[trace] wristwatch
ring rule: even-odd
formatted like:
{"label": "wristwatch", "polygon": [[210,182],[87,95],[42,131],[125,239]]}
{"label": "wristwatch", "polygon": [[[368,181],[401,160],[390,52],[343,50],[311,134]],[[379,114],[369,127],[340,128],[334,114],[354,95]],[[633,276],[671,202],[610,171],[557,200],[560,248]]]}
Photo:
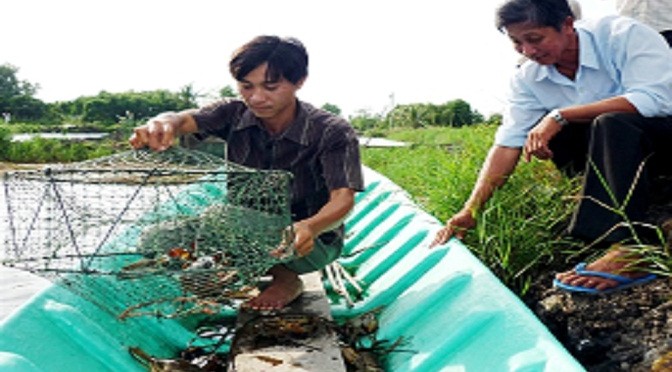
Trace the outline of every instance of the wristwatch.
{"label": "wristwatch", "polygon": [[558,109],[554,109],[547,115],[556,121],[559,125],[563,127],[570,123],[569,122],[568,120],[564,118]]}

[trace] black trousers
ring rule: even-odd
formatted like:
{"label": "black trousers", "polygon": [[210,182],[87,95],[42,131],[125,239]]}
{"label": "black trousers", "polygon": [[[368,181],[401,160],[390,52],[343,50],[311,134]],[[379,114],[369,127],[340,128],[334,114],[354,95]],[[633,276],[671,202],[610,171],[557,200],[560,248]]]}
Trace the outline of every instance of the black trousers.
{"label": "black trousers", "polygon": [[672,47],[672,30],[665,30],[667,31],[662,31],[661,34],[662,35],[664,36],[670,46]]}
{"label": "black trousers", "polygon": [[[571,123],[561,130],[551,141],[549,145],[554,154],[553,161],[558,168],[569,176],[584,175],[581,199],[574,213],[568,229],[570,235],[588,241],[595,241],[620,222],[624,222],[623,217],[606,207],[620,208],[623,204],[625,213],[631,222],[644,222],[651,199],[653,180],[662,175],[672,175],[672,117],[646,118],[638,114],[610,113],[597,117],[591,124],[579,123]],[[620,227],[610,233],[603,241],[607,243],[622,241],[632,237],[632,233],[628,228]],[[654,232],[649,228],[636,228],[640,238],[647,240]]]}

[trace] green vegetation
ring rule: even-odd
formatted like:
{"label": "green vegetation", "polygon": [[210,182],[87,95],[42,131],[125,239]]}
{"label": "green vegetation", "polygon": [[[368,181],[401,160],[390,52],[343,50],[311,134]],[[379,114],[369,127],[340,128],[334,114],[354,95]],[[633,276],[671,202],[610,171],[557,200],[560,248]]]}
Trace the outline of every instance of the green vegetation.
{"label": "green vegetation", "polygon": [[[112,146],[109,142],[91,141],[64,141],[52,139],[37,138],[29,141],[12,143],[5,151],[0,152],[1,157],[12,163],[63,163],[81,161],[93,158],[109,155],[119,151],[118,147]],[[127,145],[125,149],[129,149]]]}
{"label": "green vegetation", "polygon": [[[127,141],[133,127],[162,112],[175,111],[196,107],[199,96],[190,84],[176,92],[161,90],[138,92],[131,91],[118,93],[101,92],[94,96],[83,96],[71,101],[46,103],[34,97],[40,86],[18,78],[18,68],[10,64],[2,64],[0,68],[0,109],[2,124],[0,124],[0,161],[22,163],[70,162],[108,155],[116,151],[129,149]],[[68,141],[39,138],[21,142],[12,142],[12,135],[20,133],[46,133],[96,132],[109,134],[104,140]],[[233,89],[225,86],[220,93],[230,95]]]}
{"label": "green vegetation", "polygon": [[[121,93],[111,93],[102,91],[95,96],[83,96],[71,101],[46,103],[34,97],[40,86],[18,78],[19,68],[9,64],[2,64],[0,68],[0,113],[8,116],[10,122],[25,122],[45,124],[50,123],[68,123],[73,124],[92,123],[108,125],[130,120],[141,120],[149,118],[165,111],[186,109],[196,107],[200,95],[196,93],[191,85],[186,85],[177,92],[162,90],[139,92],[130,91]],[[230,90],[223,89],[221,93],[224,94]]]}
{"label": "green vegetation", "polygon": [[[501,119],[499,115],[494,115],[486,120],[466,102],[458,99],[438,105],[425,103],[397,105],[384,114],[371,114],[363,111],[348,119],[362,135],[383,136],[412,143],[413,147],[389,149],[363,149],[363,161],[369,166],[390,178],[410,193],[419,204],[431,214],[444,221],[457,211],[468,196],[476,179],[478,171],[492,140],[494,130]],[[161,112],[195,107],[198,96],[190,85],[177,92],[162,91],[112,93],[102,92],[92,97],[81,97],[69,102],[45,103],[33,97],[40,86],[16,78],[18,68],[5,64],[0,67],[0,113],[11,113],[11,122],[0,125],[0,161],[23,163],[70,162],[103,156],[129,149],[127,141],[133,127]],[[575,185],[560,176],[549,162],[522,164],[501,192],[497,194],[480,214],[478,228],[465,239],[476,255],[510,287],[523,293],[541,265],[563,257],[560,252],[572,246],[571,242],[562,237],[561,232],[573,202],[567,197],[574,194]],[[104,132],[109,134],[104,140],[88,141],[63,141],[38,138],[22,142],[11,142],[11,134],[29,132]],[[225,87],[219,92],[222,97],[236,96],[233,88]],[[341,113],[337,105],[326,103],[321,107],[333,113]]]}
{"label": "green vegetation", "polygon": [[[64,163],[91,159],[130,149],[127,141],[136,123],[132,123],[119,123],[102,128],[100,125],[91,124],[65,128],[61,125],[47,125],[27,123],[13,124],[0,124],[0,161],[15,163]],[[12,135],[18,133],[35,133],[38,132],[62,133],[69,132],[101,132],[108,133],[107,138],[100,140],[69,140],[47,139],[39,137],[19,142],[12,142]]]}
{"label": "green vegetation", "polygon": [[[465,244],[508,286],[522,295],[527,291],[532,279],[540,275],[547,266],[567,259],[577,248],[576,242],[562,235],[575,202],[571,196],[576,194],[578,187],[577,182],[561,176],[550,162],[534,161],[528,163],[521,163],[508,182],[479,213],[477,229],[466,236]],[[409,130],[397,130],[389,133],[388,138],[412,143],[413,146],[402,148],[370,148],[362,150],[363,163],[383,174],[409,192],[416,202],[429,213],[444,221],[460,208],[469,195],[481,165],[491,144],[496,125],[476,125],[462,128],[432,128]]]}
{"label": "green vegetation", "polygon": [[[486,119],[463,100],[457,99],[440,105],[425,103],[397,105],[383,115],[361,111],[348,119],[357,131],[364,136],[379,136],[412,143],[406,148],[362,149],[362,157],[365,164],[388,177],[410,193],[416,202],[429,213],[444,221],[461,208],[470,193],[501,117],[498,113]],[[100,157],[129,149],[127,141],[134,127],[160,112],[180,110],[197,106],[199,96],[189,84],[176,93],[163,90],[145,92],[101,93],[91,97],[81,97],[69,102],[45,103],[34,97],[40,85],[17,79],[18,68],[8,64],[0,65],[0,112],[5,123],[0,125],[0,161],[16,163],[37,163],[70,162]],[[567,267],[565,260],[581,253],[580,245],[563,235],[576,199],[579,186],[576,181],[561,177],[550,162],[536,161],[521,163],[509,181],[479,213],[478,226],[464,241],[476,255],[508,286],[522,295],[527,292],[532,279],[546,273],[549,267]],[[39,132],[103,132],[109,135],[102,140],[68,141],[37,138],[22,142],[12,142],[12,134]],[[669,273],[669,258],[665,255],[655,255],[653,265]],[[236,97],[235,90],[227,85],[218,92],[221,97]],[[340,107],[326,102],[321,108],[340,115]],[[637,249],[649,252],[655,247],[640,245]],[[622,214],[624,206],[614,210]]]}
{"label": "green vegetation", "polygon": [[0,65],[0,114],[10,113],[16,117],[20,117],[29,120],[37,120],[48,115],[48,108],[46,104],[39,100],[33,97],[39,88],[39,85],[30,83],[30,82],[18,79],[17,74],[18,68],[9,64]]}
{"label": "green vegetation", "polygon": [[501,115],[497,114],[493,115],[486,121],[478,111],[472,109],[469,103],[459,98],[442,104],[421,103],[397,105],[385,114],[374,114],[361,110],[349,119],[355,129],[364,135],[371,136],[380,136],[390,130],[404,128],[408,129],[438,127],[463,127],[485,122],[491,124],[497,124],[501,122]]}

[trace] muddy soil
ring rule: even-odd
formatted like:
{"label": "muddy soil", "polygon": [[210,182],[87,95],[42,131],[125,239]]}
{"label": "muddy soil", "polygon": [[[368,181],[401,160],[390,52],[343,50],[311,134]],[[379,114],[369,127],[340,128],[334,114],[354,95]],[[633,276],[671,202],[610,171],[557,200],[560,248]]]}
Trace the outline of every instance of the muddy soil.
{"label": "muddy soil", "polygon": [[644,285],[609,294],[599,295],[571,294],[551,287],[553,275],[549,275],[538,280],[526,301],[531,308],[555,336],[577,359],[589,371],[651,371],[653,366],[655,371],[672,371],[672,361],[664,368],[665,357],[672,360],[672,284],[669,278],[661,278]]}
{"label": "muddy soil", "polygon": [[[668,277],[660,277],[652,282],[620,291],[602,295],[572,294],[552,287],[552,281],[555,273],[567,270],[576,262],[546,268],[523,299],[555,336],[576,358],[588,371],[626,371],[630,372],[649,371],[672,371],[672,279]],[[668,189],[667,197],[660,200],[649,211],[648,221],[664,227],[672,222],[672,193]],[[668,239],[667,246],[669,250],[672,237],[671,225],[665,228]]]}

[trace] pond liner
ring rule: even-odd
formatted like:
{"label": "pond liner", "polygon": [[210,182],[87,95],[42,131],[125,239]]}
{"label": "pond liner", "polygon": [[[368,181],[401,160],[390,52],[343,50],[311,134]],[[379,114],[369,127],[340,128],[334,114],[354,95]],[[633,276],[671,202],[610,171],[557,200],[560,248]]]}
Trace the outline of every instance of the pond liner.
{"label": "pond liner", "polygon": [[[375,339],[387,345],[398,345],[395,349],[384,353],[383,364],[386,371],[526,371],[586,371],[524,303],[456,238],[441,246],[429,248],[434,236],[443,224],[416,205],[405,191],[382,175],[370,169],[365,169],[366,184],[377,184],[358,204],[354,212],[366,210],[366,214],[350,225],[346,246],[356,240],[356,247],[352,251],[373,247],[366,256],[360,255],[338,259],[363,290],[352,306],[332,294],[332,313],[335,319],[349,319],[378,309],[379,328]],[[367,200],[375,202],[375,208],[365,204]]]}
{"label": "pond liner", "polygon": [[[364,283],[363,291],[352,307],[336,296],[330,295],[332,313],[335,319],[349,319],[379,308],[379,328],[375,338],[392,342],[399,341],[399,347],[386,355],[382,364],[386,371],[414,371],[421,372],[446,370],[479,371],[581,371],[585,370],[521,301],[458,240],[430,249],[429,244],[442,224],[413,203],[405,191],[380,174],[365,167],[365,179],[369,188],[359,195],[355,209],[346,222],[346,244],[351,252],[365,251],[366,247],[376,246],[347,269],[355,279]],[[194,337],[193,320],[145,316],[122,319],[71,292],[54,284],[42,290],[0,322],[0,371],[147,371],[145,367],[131,356],[129,348],[138,347],[156,358],[173,358]],[[344,263],[353,258],[342,257]],[[235,316],[235,311],[225,316]]]}

